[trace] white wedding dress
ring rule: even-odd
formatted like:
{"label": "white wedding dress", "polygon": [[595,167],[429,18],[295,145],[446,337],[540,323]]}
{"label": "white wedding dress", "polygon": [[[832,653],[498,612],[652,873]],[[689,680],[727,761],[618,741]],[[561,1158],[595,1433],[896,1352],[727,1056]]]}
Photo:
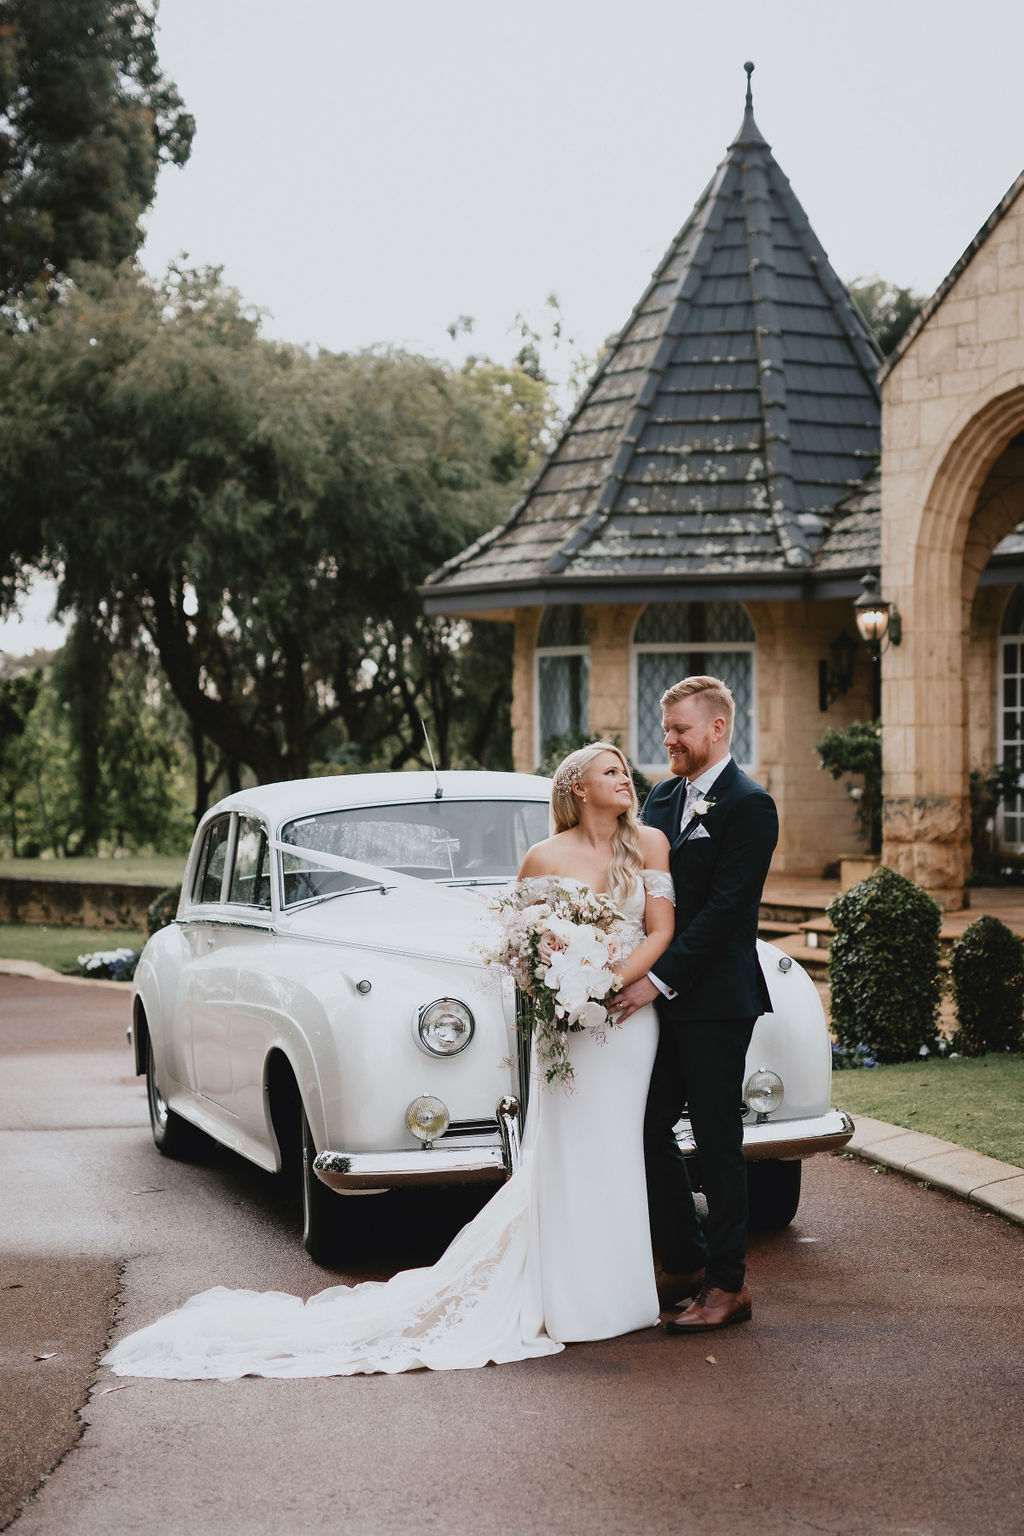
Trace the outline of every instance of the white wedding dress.
{"label": "white wedding dress", "polygon": [[[104,1358],[117,1375],[230,1381],[244,1376],[307,1377],[469,1368],[554,1354],[568,1342],[605,1339],[655,1325],[659,1316],[647,1208],[642,1132],[644,1110],[657,1039],[656,1011],[648,1005],[599,1040],[585,1031],[570,1035],[574,1090],[548,1089],[534,1073],[521,1165],[432,1267],[401,1271],[388,1281],[333,1287],[304,1300],[285,1293],[213,1288],[120,1342]],[[619,933],[626,951],[642,940],[645,890],[639,880],[629,898],[619,904],[627,923]],[[644,882],[655,896],[672,899],[670,876],[645,870]]]}

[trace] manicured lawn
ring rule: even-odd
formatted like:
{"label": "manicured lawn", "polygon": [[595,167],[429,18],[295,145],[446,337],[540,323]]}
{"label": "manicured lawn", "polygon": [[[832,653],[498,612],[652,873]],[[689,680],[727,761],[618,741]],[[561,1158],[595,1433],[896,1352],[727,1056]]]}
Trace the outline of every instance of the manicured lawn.
{"label": "manicured lawn", "polygon": [[34,924],[0,924],[0,957],[40,962],[58,971],[75,967],[78,955],[101,950],[113,950],[123,947],[141,949],[146,937],[141,931],[62,927]]}
{"label": "manicured lawn", "polygon": [[0,878],[25,878],[39,880],[60,880],[94,882],[131,882],[169,887],[180,883],[187,855],[186,849],[181,855],[165,856],[132,855],[121,858],[102,857],[66,859],[43,858],[29,859],[0,858]]}
{"label": "manicured lawn", "polygon": [[858,1113],[929,1134],[1024,1168],[1024,1054],[997,1054],[952,1060],[937,1058],[864,1070],[843,1071],[833,1074],[833,1102],[856,1118]]}

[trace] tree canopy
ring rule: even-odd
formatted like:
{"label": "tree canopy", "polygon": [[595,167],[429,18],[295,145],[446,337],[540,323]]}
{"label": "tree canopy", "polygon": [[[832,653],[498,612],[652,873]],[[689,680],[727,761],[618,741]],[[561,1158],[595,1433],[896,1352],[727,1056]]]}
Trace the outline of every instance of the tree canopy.
{"label": "tree canopy", "polygon": [[[62,652],[0,665],[0,838],[14,856],[35,856],[44,850],[58,857],[117,850],[183,853],[188,847],[192,825],[188,800],[190,751],[185,724],[152,656],[96,644],[76,631]],[[83,664],[88,654],[98,665],[85,690],[81,687]]]}
{"label": "tree canopy", "polygon": [[889,357],[920,312],[924,302],[924,296],[877,277],[855,279],[850,285],[849,291],[869,326],[884,356]]}
{"label": "tree canopy", "polygon": [[[171,691],[198,733],[230,764],[247,764],[261,780],[295,776],[346,749],[399,766],[421,750],[418,714],[430,715],[440,756],[495,763],[495,743],[507,729],[507,639],[496,626],[481,626],[470,645],[467,625],[424,619],[416,588],[429,572],[491,526],[512,502],[548,419],[547,388],[521,371],[479,362],[461,372],[406,352],[311,353],[261,338],[257,319],[213,273],[175,272],[165,284],[149,284],[127,269],[112,273],[82,270],[40,327],[10,336],[0,358],[0,587],[13,602],[20,571],[35,566],[59,576],[61,607],[87,617],[113,642],[137,639],[156,650]],[[469,686],[475,702],[460,720],[459,700]]]}
{"label": "tree canopy", "polygon": [[160,70],[155,43],[156,8],[134,0],[0,0],[0,301],[9,305],[35,290],[53,291],[75,259],[114,266],[135,253],[141,241],[140,216],[152,201],[160,163],[184,164],[189,155],[195,126],[174,85]]}

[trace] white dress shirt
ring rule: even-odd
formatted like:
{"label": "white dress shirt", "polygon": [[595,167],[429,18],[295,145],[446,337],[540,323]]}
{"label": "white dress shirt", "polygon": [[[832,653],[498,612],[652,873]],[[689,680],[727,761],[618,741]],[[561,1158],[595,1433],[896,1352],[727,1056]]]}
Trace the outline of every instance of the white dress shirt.
{"label": "white dress shirt", "polygon": [[[680,824],[680,831],[686,830],[695,815],[694,806],[698,800],[709,798],[713,785],[731,760],[731,754],[727,754],[724,758],[717,762],[687,783],[684,806]],[[652,972],[648,972],[648,977],[662,995],[669,999],[673,998],[678,994]]]}

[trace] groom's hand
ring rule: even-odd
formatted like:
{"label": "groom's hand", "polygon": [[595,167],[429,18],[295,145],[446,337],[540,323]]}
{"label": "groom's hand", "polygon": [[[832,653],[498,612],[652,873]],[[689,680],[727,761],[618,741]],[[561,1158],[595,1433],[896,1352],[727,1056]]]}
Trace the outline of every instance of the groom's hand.
{"label": "groom's hand", "polygon": [[648,977],[644,976],[622,988],[610,1002],[609,1011],[616,1023],[622,1023],[640,1008],[648,1004],[658,997],[658,989]]}

